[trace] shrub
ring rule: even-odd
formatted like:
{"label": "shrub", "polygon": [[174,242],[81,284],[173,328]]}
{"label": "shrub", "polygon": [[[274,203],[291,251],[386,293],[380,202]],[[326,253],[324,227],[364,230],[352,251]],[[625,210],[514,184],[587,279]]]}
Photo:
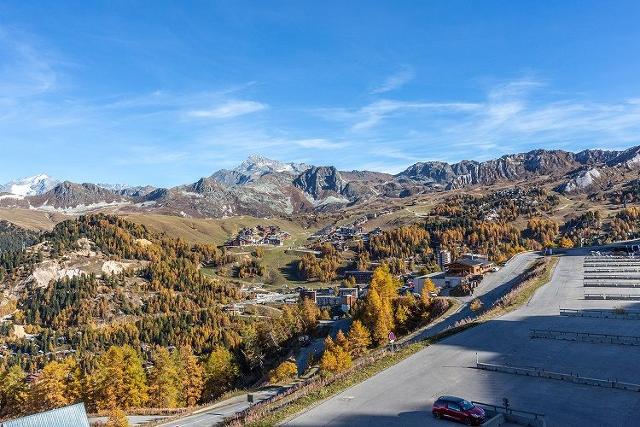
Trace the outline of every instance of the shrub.
{"label": "shrub", "polygon": [[472,301],[471,300],[470,308],[473,312],[477,312],[481,310],[483,307],[483,303],[477,298]]}
{"label": "shrub", "polygon": [[289,381],[296,377],[298,372],[296,364],[290,361],[283,362],[277,367],[270,372],[269,377],[269,381],[273,384],[288,382]]}

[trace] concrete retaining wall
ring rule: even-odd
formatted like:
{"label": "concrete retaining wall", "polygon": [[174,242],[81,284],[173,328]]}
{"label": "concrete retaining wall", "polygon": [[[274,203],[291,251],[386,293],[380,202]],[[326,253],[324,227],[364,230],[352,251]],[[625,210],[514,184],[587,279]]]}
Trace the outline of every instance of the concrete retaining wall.
{"label": "concrete retaining wall", "polygon": [[615,380],[588,378],[590,377],[582,377],[577,374],[571,374],[548,371],[538,368],[530,368],[516,367],[483,363],[477,362],[477,368],[490,371],[520,375],[553,379],[587,385],[624,390],[631,391],[640,392],[640,384],[636,384],[621,382]]}

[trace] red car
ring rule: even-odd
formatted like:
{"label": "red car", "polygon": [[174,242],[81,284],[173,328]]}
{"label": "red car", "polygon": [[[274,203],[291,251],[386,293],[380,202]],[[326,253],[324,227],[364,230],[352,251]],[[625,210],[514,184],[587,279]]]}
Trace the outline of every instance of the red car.
{"label": "red car", "polygon": [[481,408],[466,400],[458,397],[448,396],[442,396],[437,399],[432,408],[432,413],[435,418],[447,418],[462,422],[468,425],[481,425],[486,419],[485,411]]}

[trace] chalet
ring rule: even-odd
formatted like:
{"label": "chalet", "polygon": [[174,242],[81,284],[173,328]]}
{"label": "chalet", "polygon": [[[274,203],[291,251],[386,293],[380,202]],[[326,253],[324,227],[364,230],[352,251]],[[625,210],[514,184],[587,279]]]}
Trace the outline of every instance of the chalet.
{"label": "chalet", "polygon": [[470,254],[471,255],[466,255],[450,263],[445,266],[448,275],[465,277],[468,276],[473,276],[482,275],[490,271],[494,264],[485,257],[480,257]]}
{"label": "chalet", "polygon": [[282,246],[285,240],[289,239],[291,237],[289,233],[280,230],[280,227],[272,225],[266,226],[259,225],[253,228],[244,228],[239,231],[235,237],[226,243],[227,246],[254,246],[263,245]]}
{"label": "chalet", "polygon": [[277,236],[269,236],[269,237],[265,239],[267,244],[275,246],[282,246],[283,244],[283,240],[281,237]]}

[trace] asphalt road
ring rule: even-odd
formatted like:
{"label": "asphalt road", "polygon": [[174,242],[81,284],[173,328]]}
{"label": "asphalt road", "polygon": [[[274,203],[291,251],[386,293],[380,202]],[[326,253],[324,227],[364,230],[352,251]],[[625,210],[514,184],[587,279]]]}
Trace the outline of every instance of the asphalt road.
{"label": "asphalt road", "polygon": [[[222,422],[225,418],[243,410],[249,407],[246,394],[241,395],[233,398],[195,414],[173,421],[160,424],[159,427],[210,427]],[[256,402],[267,398],[277,393],[278,388],[276,387],[254,393],[254,398]]]}
{"label": "asphalt road", "polygon": [[[490,305],[496,300],[509,291],[513,283],[513,279],[519,274],[535,259],[540,256],[533,253],[525,253],[514,256],[499,272],[487,274],[476,290],[473,297],[459,298],[464,304],[459,311],[453,314],[442,321],[423,331],[416,339],[421,339],[438,333],[452,325],[457,321],[472,314],[467,303],[477,297],[481,299],[485,305]],[[246,394],[224,404],[216,406],[200,413],[189,416],[176,421],[161,424],[162,427],[206,427],[216,425],[226,417],[247,408]],[[315,339],[310,346],[303,348],[297,358],[299,369],[306,367],[308,356],[313,353],[317,357],[321,352],[324,345],[324,339]],[[349,320],[343,319],[332,324],[332,337],[336,334],[339,329],[347,329],[349,325]],[[267,397],[269,393],[257,395],[258,398],[263,399]]]}
{"label": "asphalt road", "polygon": [[[609,308],[622,305],[628,308],[639,308],[638,302],[584,301],[583,274],[583,253],[574,251],[561,258],[550,283],[542,287],[525,306],[504,316],[450,337],[415,354],[396,365],[316,406],[285,424],[289,426],[447,426],[453,423],[434,419],[429,412],[432,404],[439,395],[451,394],[482,402],[499,404],[505,396],[510,399],[512,408],[543,413],[549,426],[607,426],[638,425],[640,402],[637,392],[609,389],[548,379],[483,371],[475,368],[476,357],[483,362],[532,367],[598,378],[640,383],[640,369],[636,363],[640,358],[640,347],[540,339],[530,339],[529,334],[531,328],[545,328],[583,332],[640,335],[640,321],[566,317],[558,315],[559,307],[588,309]],[[504,275],[483,283],[484,298],[491,299],[503,289],[501,284],[523,266],[502,269]]]}
{"label": "asphalt road", "polygon": [[463,304],[457,312],[428,328],[414,338],[413,341],[422,340],[437,334],[452,326],[457,322],[465,318],[471,317],[475,314],[470,309],[469,304],[472,300],[477,298],[482,302],[485,307],[489,307],[496,301],[507,293],[515,283],[517,276],[525,270],[535,259],[540,258],[539,254],[532,252],[526,252],[515,256],[504,265],[498,272],[488,273],[483,279],[471,296],[462,297],[456,298]]}

